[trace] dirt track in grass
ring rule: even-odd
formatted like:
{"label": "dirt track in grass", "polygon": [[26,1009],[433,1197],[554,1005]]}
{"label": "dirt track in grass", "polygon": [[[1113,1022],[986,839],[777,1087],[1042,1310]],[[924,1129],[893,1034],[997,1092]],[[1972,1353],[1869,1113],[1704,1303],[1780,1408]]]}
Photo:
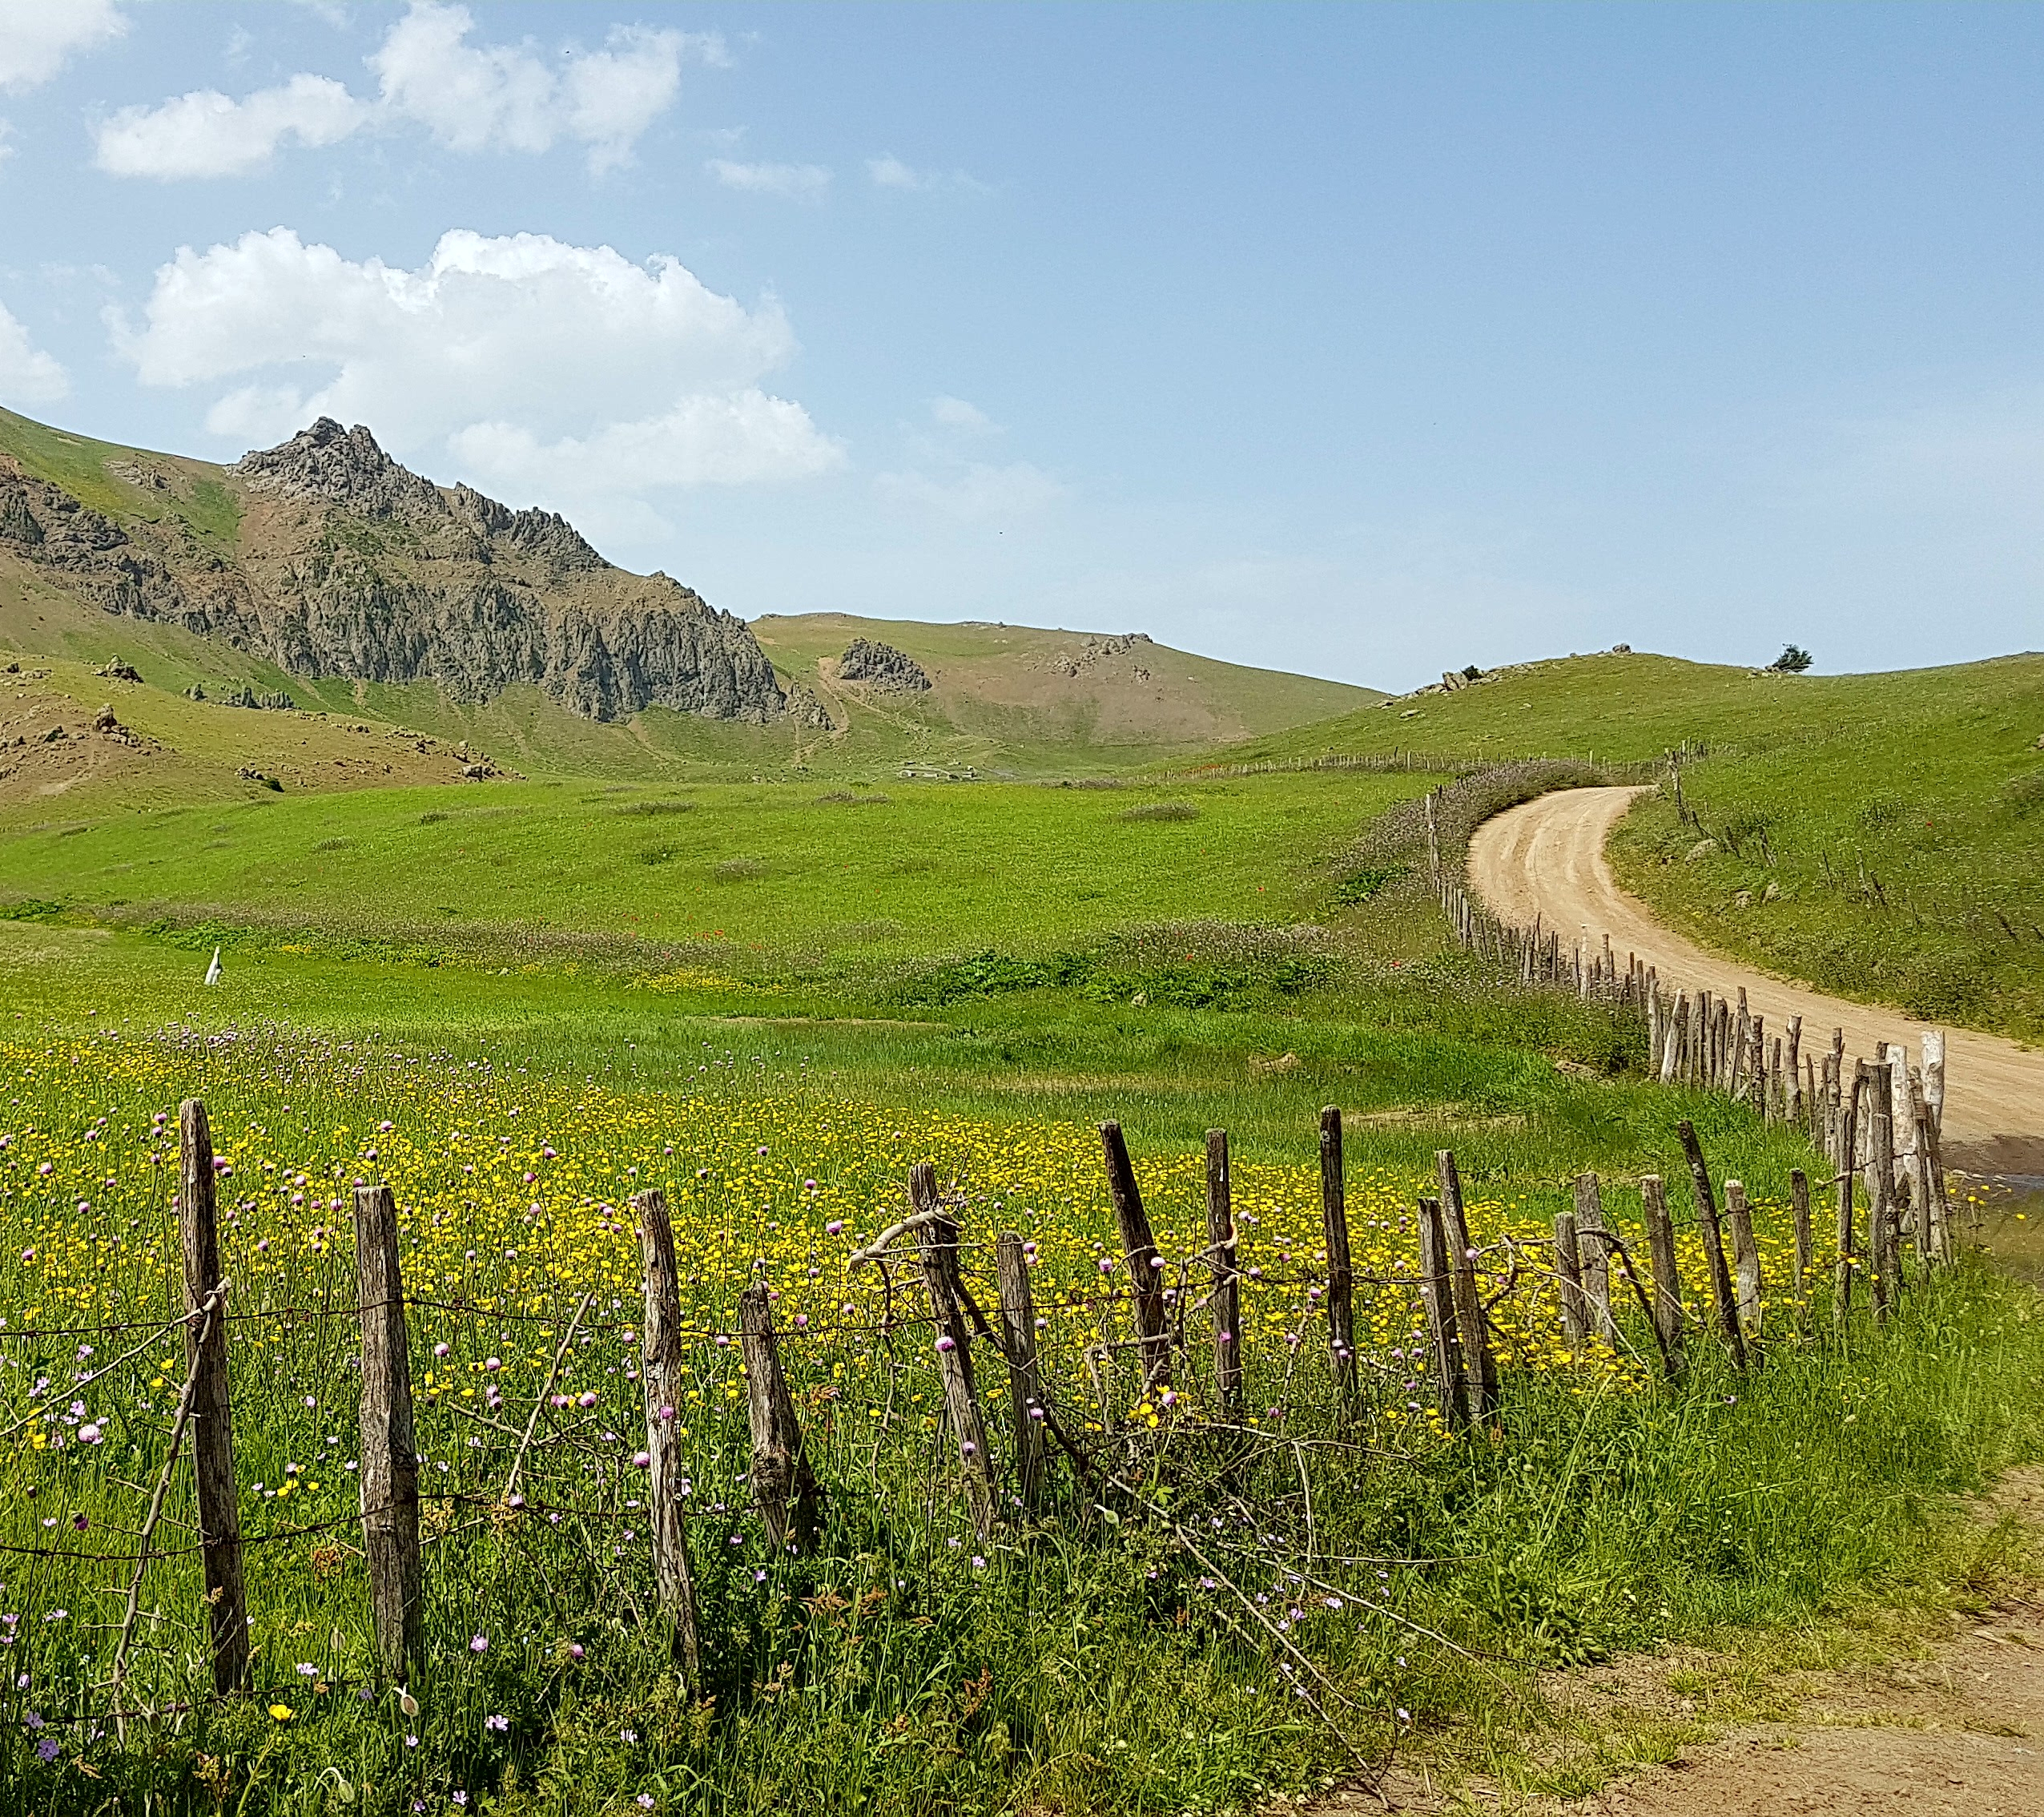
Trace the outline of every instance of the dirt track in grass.
{"label": "dirt track in grass", "polygon": [[[1565,945],[1579,937],[1588,949],[1608,934],[1618,954],[1635,953],[1656,968],[1663,983],[1730,996],[1743,987],[1753,1009],[1777,1032],[1796,1014],[1803,1017],[1805,1051],[1824,1047],[1833,1027],[1844,1029],[1848,1055],[1872,1057],[1879,1041],[1906,1041],[1913,1049],[1929,1027],[1897,1010],[1833,997],[1708,951],[1660,925],[1644,903],[1620,888],[1604,857],[1605,839],[1639,790],[1611,787],[1559,791],[1502,814],[1480,828],[1469,849],[1471,886],[1494,912],[1508,921],[1558,929]],[[1944,1146],[1946,1164],[1980,1174],[2044,1174],[2044,1055],[1998,1036],[1947,1029],[1948,1080]]]}

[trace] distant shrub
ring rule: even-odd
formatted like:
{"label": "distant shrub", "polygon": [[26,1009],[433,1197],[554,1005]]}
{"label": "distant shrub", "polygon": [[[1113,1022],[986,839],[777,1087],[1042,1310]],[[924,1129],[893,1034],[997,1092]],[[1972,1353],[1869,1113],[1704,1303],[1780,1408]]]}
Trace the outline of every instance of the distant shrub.
{"label": "distant shrub", "polygon": [[1199,818],[1199,808],[1193,803],[1173,800],[1137,804],[1124,811],[1119,817],[1126,822],[1186,822]]}
{"label": "distant shrub", "polygon": [[422,827],[439,824],[446,821],[449,816],[446,813],[435,811],[424,813],[420,816],[417,824]]}
{"label": "distant shrub", "polygon": [[644,817],[658,817],[684,814],[695,811],[694,802],[674,800],[651,800],[626,803],[618,805],[614,811],[622,815]]}
{"label": "distant shrub", "polygon": [[932,968],[907,979],[899,993],[903,1002],[936,1008],[963,999],[1033,989],[1053,988],[1082,982],[1093,969],[1091,960],[1081,953],[1060,954],[1044,960],[1024,959],[988,950]]}
{"label": "distant shrub", "polygon": [[2003,783],[2002,792],[2008,804],[2018,816],[2026,817],[2031,813],[2044,809],[2044,767],[2012,776]]}
{"label": "distant shrub", "polygon": [[64,905],[58,902],[42,899],[28,898],[6,903],[0,903],[0,921],[39,921],[60,916],[64,913]]}
{"label": "distant shrub", "polygon": [[1808,671],[1812,666],[1813,659],[1809,653],[1793,643],[1785,646],[1780,655],[1767,666],[1768,671],[1780,674],[1801,674]]}
{"label": "distant shrub", "polygon": [[1362,866],[1336,880],[1334,894],[1337,901],[1348,905],[1367,901],[1392,881],[1404,873],[1405,866],[1387,864]]}
{"label": "distant shrub", "polygon": [[332,836],[317,842],[311,849],[316,853],[342,851],[351,848],[353,844],[352,839],[343,836]]}
{"label": "distant shrub", "polygon": [[766,874],[767,868],[764,862],[756,858],[738,857],[720,861],[713,867],[713,874],[718,881],[741,881],[760,878]]}

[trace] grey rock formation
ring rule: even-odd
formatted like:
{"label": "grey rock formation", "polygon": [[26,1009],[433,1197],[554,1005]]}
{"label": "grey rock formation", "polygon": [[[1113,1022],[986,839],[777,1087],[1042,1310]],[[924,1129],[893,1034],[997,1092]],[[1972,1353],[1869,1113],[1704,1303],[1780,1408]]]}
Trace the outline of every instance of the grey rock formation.
{"label": "grey rock formation", "polygon": [[180,517],[121,525],[0,456],[0,548],[52,573],[114,614],[168,622],[224,639],[296,675],[393,683],[431,680],[458,701],[481,701],[526,683],[583,716],[613,720],[654,705],[719,719],[762,722],[782,718],[788,703],[770,663],[746,625],[664,575],[642,577],[613,567],[559,514],[510,509],[463,485],[444,490],[392,460],[367,429],[321,419],[276,448],[250,453],[227,472],[243,507],[235,559],[195,536]]}
{"label": "grey rock formation", "polygon": [[840,680],[863,683],[878,691],[905,692],[926,691],[932,686],[929,676],[915,660],[893,647],[859,637],[848,646],[839,663],[838,675]]}

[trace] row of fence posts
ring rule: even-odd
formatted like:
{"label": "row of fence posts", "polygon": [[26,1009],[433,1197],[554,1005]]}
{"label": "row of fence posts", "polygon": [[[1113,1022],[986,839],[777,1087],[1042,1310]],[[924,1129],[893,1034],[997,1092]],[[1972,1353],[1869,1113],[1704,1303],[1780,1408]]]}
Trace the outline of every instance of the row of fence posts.
{"label": "row of fence posts", "polygon": [[[995,1243],[998,1323],[980,1309],[960,1265],[960,1234],[927,1162],[909,1175],[907,1215],[852,1255],[849,1265],[888,1267],[911,1236],[930,1313],[945,1412],[972,1520],[984,1536],[996,1525],[1000,1501],[975,1366],[976,1343],[1005,1367],[1012,1434],[1012,1481],[1025,1516],[1042,1507],[1055,1446],[1090,1496],[1103,1489],[1094,1462],[1060,1420],[1044,1381],[1026,1245],[1011,1231]],[[422,1569],[418,1464],[396,1204],[388,1186],[357,1186],[354,1210],[361,1348],[360,1476],[364,1546],[378,1666],[401,1684],[420,1656]],[[224,1695],[245,1686],[250,1659],[223,1310],[231,1286],[219,1267],[212,1147],[203,1105],[181,1106],[179,1210],[185,1275],[190,1432],[215,1687]],[[650,1541],[658,1602],[683,1674],[699,1682],[702,1648],[686,1533],[677,1410],[685,1401],[684,1342],[674,1235],[665,1195],[650,1189],[632,1198],[646,1293],[639,1367],[646,1427]],[[1682,1375],[1688,1327],[1671,1217],[1660,1176],[1640,1181],[1652,1290],[1604,1212],[1598,1177],[1585,1173],[1555,1223],[1552,1271],[1563,1333],[1571,1350],[1620,1344],[1611,1268],[1635,1298],[1670,1380]],[[1499,1408],[1500,1378],[1455,1156],[1440,1150],[1434,1191],[1418,1198],[1418,1290],[1439,1412],[1451,1431],[1488,1421]],[[739,1296],[738,1322],[751,1449],[748,1480],[755,1508],[775,1547],[799,1556],[821,1543],[823,1500],[783,1366],[768,1285],[756,1280]],[[1871,1210],[1863,1244],[1855,1224],[1853,1166],[1838,1170],[1837,1315],[1850,1310],[1856,1261],[1863,1264],[1877,1316],[1894,1305],[1901,1222],[1894,1192],[1891,1078],[1885,1065],[1858,1068],[1835,1118],[1841,1154],[1855,1154],[1863,1114]],[[1169,1389],[1185,1352],[1182,1299],[1174,1333],[1160,1251],[1121,1126],[1101,1124],[1102,1157],[1126,1272],[1145,1400]],[[1725,1181],[1723,1213],[1693,1127],[1677,1126],[1692,1178],[1715,1319],[1736,1367],[1759,1360],[1762,1283],[1751,1209],[1738,1180]],[[1245,1391],[1242,1286],[1227,1132],[1205,1138],[1206,1246],[1198,1256],[1210,1275],[1212,1405],[1223,1424],[1240,1420]],[[1330,1106],[1320,1114],[1319,1168],[1326,1267],[1320,1292],[1334,1384],[1344,1405],[1359,1392],[1342,1113]],[[1814,1287],[1810,1182],[1800,1169],[1791,1175],[1798,1300]],[[1105,1431],[1114,1417],[1109,1345],[1087,1353]],[[541,1389],[502,1496],[509,1507],[548,1389]],[[1935,1224],[1919,1227],[1918,1256],[1945,1259]],[[150,1557],[145,1533],[131,1601]],[[177,1462],[175,1432],[163,1482]]]}
{"label": "row of fence posts", "polygon": [[[977,1304],[960,1267],[960,1232],[944,1202],[932,1166],[923,1162],[911,1171],[908,1215],[852,1255],[851,1266],[890,1262],[894,1243],[911,1235],[934,1329],[935,1359],[971,1518],[983,1535],[996,1525],[999,1498],[974,1365],[975,1336],[1007,1370],[1016,1498],[1027,1513],[1042,1506],[1054,1444],[1090,1493],[1100,1489],[1093,1463],[1059,1416],[1043,1382],[1028,1254],[1018,1233],[1001,1232],[995,1246],[999,1326]],[[358,1185],[353,1209],[361,1348],[360,1481],[364,1551],[378,1667],[401,1684],[420,1656],[422,1565],[418,1463],[397,1208],[387,1185]],[[189,1100],[180,1107],[179,1219],[186,1289],[188,1420],[175,1432],[163,1474],[167,1485],[184,1433],[191,1449],[213,1680],[219,1695],[244,1689],[251,1663],[223,1307],[232,1289],[219,1264],[214,1158],[205,1106]],[[683,1402],[684,1344],[674,1236],[664,1194],[654,1189],[632,1198],[646,1291],[639,1372],[645,1405],[650,1537],[658,1609],[672,1626],[678,1663],[693,1682],[702,1672],[701,1634],[682,1511],[682,1468],[674,1410]],[[1454,1154],[1440,1151],[1437,1192],[1419,1199],[1420,1291],[1443,1420],[1456,1428],[1488,1418],[1499,1403],[1499,1380]],[[783,1368],[768,1286],[756,1281],[740,1295],[738,1321],[751,1446],[748,1480],[757,1511],[775,1546],[800,1555],[820,1542],[823,1503]],[[1185,1337],[1173,1332],[1164,1288],[1165,1266],[1120,1125],[1100,1125],[1103,1160],[1128,1277],[1144,1397],[1170,1388]],[[1206,1137],[1205,1199],[1213,1406],[1224,1423],[1240,1419],[1245,1391],[1242,1291],[1227,1132]],[[1320,1121],[1321,1199],[1327,1266],[1323,1295],[1332,1373],[1344,1401],[1357,1394],[1354,1291],[1340,1110],[1329,1106]],[[510,1506],[538,1412],[536,1406],[504,1493]],[[1114,1403],[1111,1380],[1095,1376],[1105,1428]],[[1104,1344],[1088,1364],[1112,1370]],[[135,1589],[151,1555],[144,1540]]]}
{"label": "row of fence posts", "polygon": [[[1564,949],[1555,929],[1516,927],[1491,915],[1442,867],[1431,796],[1427,801],[1430,852],[1442,904],[1464,948],[1497,961],[1528,985],[1552,985],[1638,1013],[1645,1021],[1651,1078],[1664,1086],[1720,1094],[1750,1107],[1770,1123],[1797,1126],[1832,1162],[1835,1182],[1860,1172],[1885,1234],[1889,1222],[1910,1228],[1920,1260],[1950,1260],[1955,1241],[1953,1208],[1941,1161],[1941,1130],[1947,1090],[1946,1045],[1941,1031],[1924,1031],[1916,1064],[1902,1043],[1881,1041],[1873,1060],[1848,1061],[1843,1029],[1833,1029],[1829,1050],[1820,1055],[1804,1053],[1802,1017],[1789,1017],[1781,1033],[1772,1033],[1740,987],[1732,999],[1704,989],[1672,991],[1633,953],[1621,965],[1607,933],[1599,949]],[[1880,1159],[1874,1151],[1877,1130],[1886,1132]],[[1877,1309],[1882,1307],[1878,1270],[1873,1285]]]}

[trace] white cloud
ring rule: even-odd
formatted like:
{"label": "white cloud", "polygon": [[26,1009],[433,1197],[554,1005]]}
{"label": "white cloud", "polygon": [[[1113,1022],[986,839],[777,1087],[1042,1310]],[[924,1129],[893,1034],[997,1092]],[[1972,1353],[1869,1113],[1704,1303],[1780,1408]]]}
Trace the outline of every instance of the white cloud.
{"label": "white cloud", "polygon": [[539,235],[489,238],[462,229],[448,232],[419,269],[358,261],[280,228],[199,252],[187,248],[158,270],[141,328],[110,317],[116,343],[144,383],[177,387],[243,381],[212,404],[207,427],[249,445],[277,441],[319,414],[368,423],[387,445],[426,471],[446,473],[449,456],[477,482],[559,503],[602,492],[800,479],[840,464],[843,453],[796,403],[767,394],[760,381],[792,358],[795,341],[779,306],[770,300],[751,309],[710,290],[671,257],[635,265],[608,247],[580,248]]}
{"label": "white cloud", "polygon": [[96,47],[124,34],[127,23],[113,0],[0,0],[0,89],[26,90],[51,81],[70,55]]}
{"label": "white cloud", "polygon": [[838,445],[819,435],[801,405],[749,387],[726,396],[688,396],[664,415],[608,425],[588,437],[565,437],[545,445],[528,429],[501,421],[473,425],[449,438],[455,455],[468,472],[481,474],[501,490],[528,494],[544,490],[564,472],[573,473],[578,490],[635,492],[670,487],[754,484],[813,477],[841,465],[844,456]]}
{"label": "white cloud", "polygon": [[194,91],[153,107],[132,107],[119,111],[96,130],[96,163],[110,175],[164,179],[243,175],[266,163],[288,135],[308,147],[332,144],[350,135],[365,123],[370,110],[332,79],[300,74],[283,86],[260,91],[238,102],[215,91]]}
{"label": "white cloud", "polygon": [[729,61],[721,36],[629,26],[613,30],[602,51],[565,49],[557,66],[529,44],[479,46],[469,42],[475,23],[465,6],[416,0],[368,62],[380,79],[383,102],[391,111],[424,124],[441,142],[457,151],[510,150],[541,153],[564,139],[586,144],[592,170],[600,171],[630,160],[634,143],[674,99],[685,55],[716,65]]}
{"label": "white cloud", "polygon": [[69,381],[63,368],[54,357],[34,347],[25,327],[4,305],[0,304],[0,400],[10,403],[43,404],[60,400],[69,393]]}
{"label": "white cloud", "polygon": [[936,510],[964,522],[980,522],[1016,519],[1036,514],[1065,497],[1068,489],[1052,476],[1027,461],[999,466],[973,461],[950,475],[939,477],[914,470],[878,474],[875,484],[884,496]]}
{"label": "white cloud", "polygon": [[[542,153],[564,142],[585,147],[590,169],[598,172],[630,161],[636,142],[674,99],[684,59],[722,66],[730,61],[721,36],[630,26],[613,29],[601,50],[568,45],[550,55],[527,42],[497,46],[474,42],[475,21],[464,6],[416,0],[367,61],[380,84],[376,99],[360,99],[335,78],[305,73],[238,100],[210,89],[119,111],[96,130],[98,165],[111,175],[165,179],[240,175],[264,165],[288,138],[308,147],[329,146],[371,126],[421,125],[450,150]],[[18,0],[0,0],[1,18]]]}
{"label": "white cloud", "polygon": [[875,187],[900,191],[926,191],[949,187],[984,194],[990,187],[960,170],[948,173],[919,171],[890,153],[867,160],[868,178]]}
{"label": "white cloud", "polygon": [[980,409],[967,401],[948,395],[940,395],[931,401],[931,419],[941,427],[959,433],[976,436],[997,433],[997,427]]}
{"label": "white cloud", "polygon": [[828,188],[833,175],[827,168],[818,165],[763,163],[748,163],[719,158],[709,160],[705,167],[726,187],[754,192],[775,194],[799,199],[818,200]]}

